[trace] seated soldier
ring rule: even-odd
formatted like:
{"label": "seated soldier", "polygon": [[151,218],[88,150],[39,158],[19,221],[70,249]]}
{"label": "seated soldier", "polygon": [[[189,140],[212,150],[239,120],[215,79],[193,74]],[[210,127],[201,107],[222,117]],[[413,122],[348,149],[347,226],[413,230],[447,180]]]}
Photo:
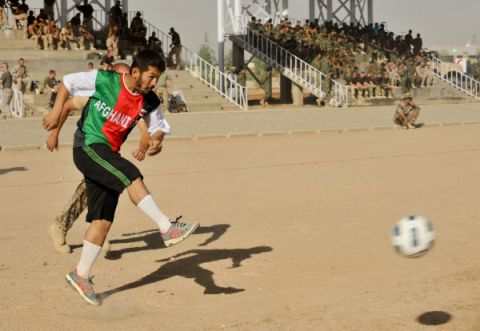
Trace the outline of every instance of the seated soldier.
{"label": "seated soldier", "polygon": [[51,21],[48,21],[48,25],[44,27],[44,45],[46,49],[58,49],[58,44],[60,39],[59,35],[60,33],[58,28],[53,20],[49,20]]}
{"label": "seated soldier", "polygon": [[413,99],[409,93],[408,93],[403,96],[403,99],[397,107],[394,116],[394,123],[403,127],[406,129],[420,127],[415,123],[419,115],[420,107],[414,103]]}
{"label": "seated soldier", "polygon": [[66,26],[61,29],[60,36],[60,47],[65,50],[70,49],[72,49],[72,43],[75,43],[75,49],[78,49],[78,41],[73,32],[72,24],[69,21]]}
{"label": "seated soldier", "polygon": [[50,69],[48,76],[44,79],[42,93],[46,93],[48,95],[49,103],[48,105],[50,109],[51,108],[53,107],[57,93],[57,90],[59,82],[56,78],[56,71],[52,69],[51,71]]}
{"label": "seated soldier", "polygon": [[379,79],[378,83],[380,90],[381,96],[386,98],[388,99],[390,94],[393,96],[391,81],[390,76],[388,72],[385,72],[383,76]]}
{"label": "seated soldier", "polygon": [[366,96],[366,92],[368,92],[370,87],[369,79],[364,71],[363,70],[360,74],[359,79],[357,83],[357,87],[362,93],[362,95],[360,96],[364,97]]}
{"label": "seated soldier", "polygon": [[107,37],[106,42],[107,50],[112,52],[114,58],[118,57],[119,53],[118,47],[119,39],[119,35],[120,29],[119,24],[112,19],[109,25],[107,33]]}
{"label": "seated soldier", "polygon": [[87,28],[87,22],[85,22],[80,26],[79,31],[79,37],[80,49],[84,50],[86,47],[87,42],[88,44],[88,48],[91,50],[96,50],[95,45],[95,39],[92,33],[89,32]]}
{"label": "seated soldier", "polygon": [[374,98],[376,97],[377,87],[377,79],[375,78],[375,74],[372,72],[368,72],[366,79],[366,83],[368,86],[368,90],[369,98]]}
{"label": "seated soldier", "polygon": [[15,83],[18,90],[22,91],[22,93],[30,93],[31,91],[32,83],[32,79],[25,65],[24,60],[23,58],[20,58],[17,64],[13,67],[12,72],[11,72],[14,79],[14,83]]}
{"label": "seated soldier", "polygon": [[349,85],[351,92],[354,96],[356,98],[358,98],[358,90],[359,90],[358,86],[360,82],[358,73],[355,71],[353,71],[349,80]]}
{"label": "seated soldier", "polygon": [[47,25],[48,16],[46,14],[44,9],[40,9],[40,13],[38,14],[36,18],[38,21],[39,25]]}
{"label": "seated soldier", "polygon": [[30,38],[34,43],[34,49],[41,49],[42,47],[42,32],[37,20],[35,19],[32,24],[28,27],[28,34]]}

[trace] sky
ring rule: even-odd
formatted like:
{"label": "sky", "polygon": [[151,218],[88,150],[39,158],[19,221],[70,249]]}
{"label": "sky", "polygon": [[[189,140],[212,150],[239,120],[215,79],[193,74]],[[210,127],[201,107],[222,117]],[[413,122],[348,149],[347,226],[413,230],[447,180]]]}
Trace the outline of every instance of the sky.
{"label": "sky", "polygon": [[[386,22],[387,28],[397,34],[404,34],[411,28],[415,34],[420,33],[424,41],[424,46],[461,47],[471,40],[474,34],[480,42],[480,0],[374,0],[374,22]],[[129,0],[129,10],[142,10],[146,19],[166,33],[172,25],[179,32],[182,38],[182,43],[193,51],[197,51],[205,41],[216,51],[217,17],[216,12],[217,0]],[[297,18],[308,18],[308,0],[289,0],[289,16]],[[31,7],[39,7],[43,4],[43,0],[26,0]],[[245,7],[252,0],[242,0]],[[69,4],[74,2],[69,0]]]}

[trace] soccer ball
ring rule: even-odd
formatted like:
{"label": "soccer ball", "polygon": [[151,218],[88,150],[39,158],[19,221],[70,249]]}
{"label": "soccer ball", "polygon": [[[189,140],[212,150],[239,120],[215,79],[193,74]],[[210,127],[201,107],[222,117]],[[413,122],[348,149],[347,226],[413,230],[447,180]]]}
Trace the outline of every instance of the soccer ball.
{"label": "soccer ball", "polygon": [[392,243],[396,251],[401,254],[408,257],[417,257],[421,256],[429,250],[433,246],[435,238],[435,232],[432,224],[429,220],[422,216],[416,215],[418,216],[411,216],[405,217],[398,221],[395,226],[392,233]]}

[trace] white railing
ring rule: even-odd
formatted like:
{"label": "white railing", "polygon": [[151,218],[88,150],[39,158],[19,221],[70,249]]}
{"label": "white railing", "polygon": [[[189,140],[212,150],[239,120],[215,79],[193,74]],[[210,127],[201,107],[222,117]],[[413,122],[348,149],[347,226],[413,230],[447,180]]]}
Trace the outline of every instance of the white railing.
{"label": "white railing", "polygon": [[[218,67],[214,66],[203,59],[186,47],[182,45],[181,57],[182,61],[182,66],[194,76],[219,93],[228,100],[236,105],[240,108],[246,110],[248,109],[248,95],[246,86],[243,86],[235,80],[228,77],[225,73],[220,71]],[[144,19],[144,23],[147,28],[147,36],[150,36],[152,32],[155,32],[158,39],[162,41],[162,48],[166,57],[169,52],[171,41],[171,37],[163,32]]]}
{"label": "white railing", "polygon": [[457,71],[453,64],[449,63],[446,63],[435,57],[431,57],[431,65],[430,69],[435,77],[445,82],[470,96],[480,100],[480,82],[469,76],[461,72]]}
{"label": "white railing", "polygon": [[[22,92],[15,88],[12,88],[12,98],[9,106],[10,108],[10,114],[11,116],[16,118],[20,118],[24,117],[24,110],[23,97]],[[3,97],[2,89],[0,89],[0,105],[2,105]]]}
{"label": "white railing", "polygon": [[[307,89],[313,94],[318,97],[325,97],[326,93],[323,84],[328,81],[326,75],[306,62],[257,31],[247,29],[247,33],[243,35],[234,35],[232,38],[239,40],[248,51],[259,57],[269,65],[281,71],[288,78]],[[332,79],[332,83],[331,98],[330,102],[339,107],[348,107],[348,88],[344,85]]]}

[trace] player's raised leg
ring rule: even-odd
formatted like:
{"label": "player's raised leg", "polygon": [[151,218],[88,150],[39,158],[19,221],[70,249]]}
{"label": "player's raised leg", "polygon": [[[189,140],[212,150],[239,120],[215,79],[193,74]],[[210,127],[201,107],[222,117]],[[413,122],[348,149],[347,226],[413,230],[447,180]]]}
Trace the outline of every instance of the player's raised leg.
{"label": "player's raised leg", "polygon": [[186,238],[198,228],[199,224],[200,223],[196,222],[190,224],[172,220],[165,215],[158,207],[152,195],[148,191],[141,178],[137,178],[127,189],[131,200],[136,206],[152,219],[152,220],[158,227],[160,231],[162,239],[167,247],[180,242]]}

